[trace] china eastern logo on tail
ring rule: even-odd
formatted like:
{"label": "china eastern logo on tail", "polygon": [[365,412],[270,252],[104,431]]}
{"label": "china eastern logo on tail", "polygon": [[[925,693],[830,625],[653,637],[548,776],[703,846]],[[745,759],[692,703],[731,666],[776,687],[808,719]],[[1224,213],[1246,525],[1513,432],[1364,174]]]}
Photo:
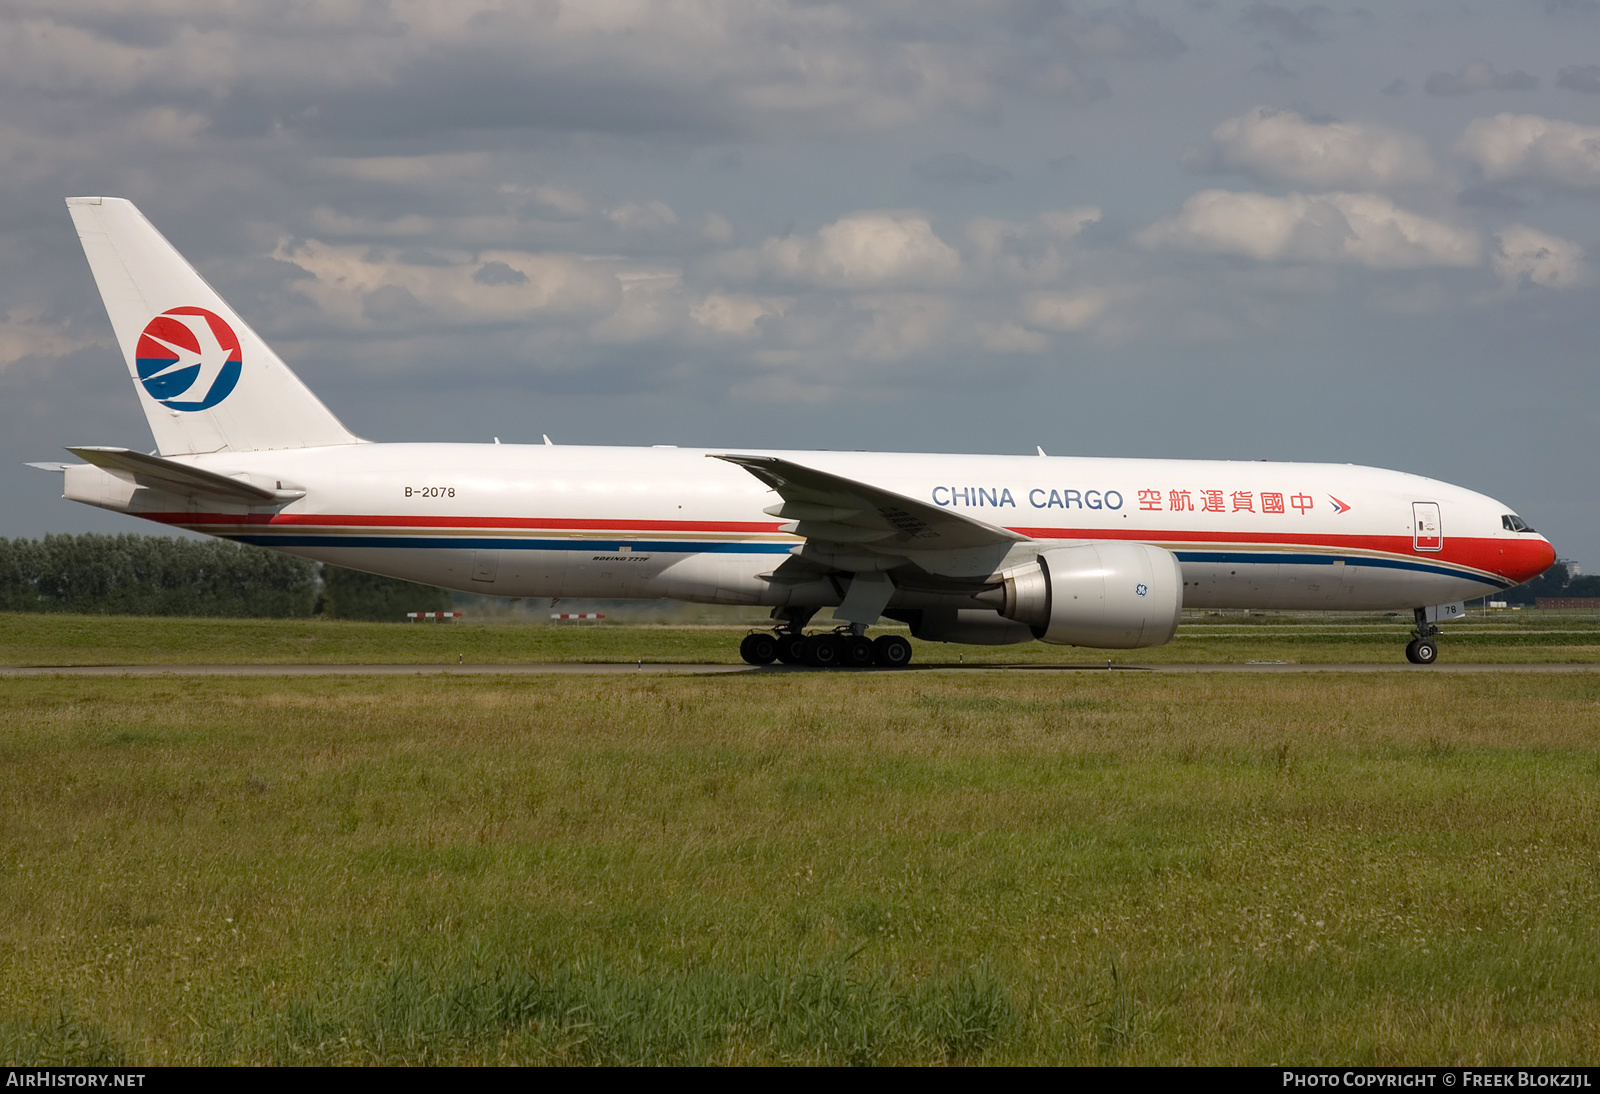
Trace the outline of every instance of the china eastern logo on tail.
{"label": "china eastern logo on tail", "polygon": [[198,307],[177,307],[152,319],[140,334],[136,351],[136,366],[139,379],[150,396],[168,408],[179,411],[201,411],[217,405],[234,389],[242,372],[242,358],[239,339],[229,325],[216,314]]}

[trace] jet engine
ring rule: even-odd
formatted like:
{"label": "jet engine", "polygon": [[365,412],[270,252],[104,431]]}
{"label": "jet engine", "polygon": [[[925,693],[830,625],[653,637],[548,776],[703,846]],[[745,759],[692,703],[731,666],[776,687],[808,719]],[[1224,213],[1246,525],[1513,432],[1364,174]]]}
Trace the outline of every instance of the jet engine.
{"label": "jet engine", "polygon": [[1004,573],[1002,616],[1029,625],[1035,638],[1048,643],[1101,648],[1129,649],[1162,645],[1172,639],[1179,621],[1183,596],[1182,571],[1176,556],[1164,549],[1141,543],[1108,541],[1041,551],[1033,563]]}

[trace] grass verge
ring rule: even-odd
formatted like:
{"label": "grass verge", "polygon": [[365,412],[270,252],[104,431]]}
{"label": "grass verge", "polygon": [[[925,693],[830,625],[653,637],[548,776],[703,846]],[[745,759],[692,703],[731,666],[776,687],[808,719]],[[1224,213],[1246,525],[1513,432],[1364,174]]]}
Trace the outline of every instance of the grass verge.
{"label": "grass verge", "polygon": [[1577,1063],[1600,1054],[1600,682],[1572,676],[1437,677],[1400,673],[1312,678],[1094,676],[981,678],[896,675],[682,678],[8,680],[0,701],[0,1058],[17,1063],[943,1062],[1168,1063]]}

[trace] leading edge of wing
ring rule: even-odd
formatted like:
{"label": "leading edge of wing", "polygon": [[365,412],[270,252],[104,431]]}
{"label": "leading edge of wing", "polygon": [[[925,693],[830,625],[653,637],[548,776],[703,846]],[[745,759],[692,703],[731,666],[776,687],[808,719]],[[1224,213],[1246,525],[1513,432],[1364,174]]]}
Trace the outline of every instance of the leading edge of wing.
{"label": "leading edge of wing", "polygon": [[1030,541],[1026,536],[885,489],[778,457],[729,453],[707,455],[741,467],[778,493],[783,502],[765,511],[793,522],[789,530],[808,541],[800,556],[848,570],[890,569],[909,560],[932,572],[988,570],[990,556],[1001,557],[1014,545]]}

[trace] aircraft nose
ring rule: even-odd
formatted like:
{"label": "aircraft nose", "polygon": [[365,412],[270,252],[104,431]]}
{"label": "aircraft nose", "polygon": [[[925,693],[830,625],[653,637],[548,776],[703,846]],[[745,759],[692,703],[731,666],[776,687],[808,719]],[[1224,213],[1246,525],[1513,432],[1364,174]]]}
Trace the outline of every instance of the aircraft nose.
{"label": "aircraft nose", "polygon": [[1505,577],[1520,583],[1529,581],[1545,572],[1556,561],[1556,553],[1552,545],[1542,535],[1524,536],[1507,544],[1505,552],[1506,566]]}

